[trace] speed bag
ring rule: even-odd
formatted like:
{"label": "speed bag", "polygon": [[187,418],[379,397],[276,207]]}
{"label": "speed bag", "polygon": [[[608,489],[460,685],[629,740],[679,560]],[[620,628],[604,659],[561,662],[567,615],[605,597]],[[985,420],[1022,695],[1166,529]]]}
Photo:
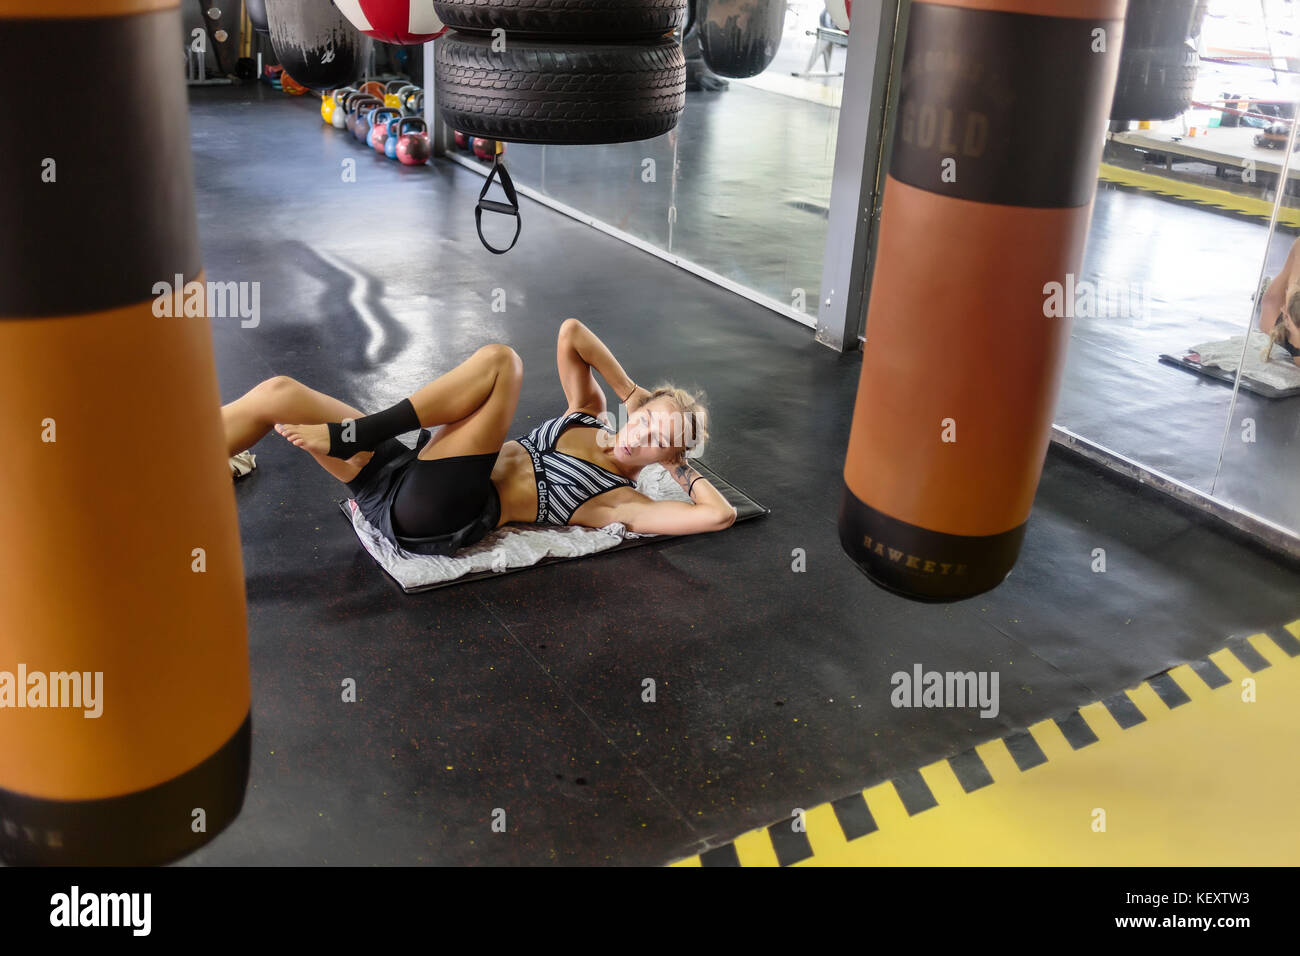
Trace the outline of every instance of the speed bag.
{"label": "speed bag", "polygon": [[835,28],[847,32],[850,26],[852,0],[826,0],[825,7]]}
{"label": "speed bag", "polygon": [[418,45],[437,38],[446,32],[447,28],[438,17],[432,0],[332,0],[357,30],[368,36],[390,44],[403,45]]}

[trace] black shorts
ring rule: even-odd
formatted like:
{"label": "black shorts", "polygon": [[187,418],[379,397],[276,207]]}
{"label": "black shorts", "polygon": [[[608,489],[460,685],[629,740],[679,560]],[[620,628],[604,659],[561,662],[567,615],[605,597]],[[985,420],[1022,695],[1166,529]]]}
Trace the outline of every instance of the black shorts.
{"label": "black shorts", "polygon": [[421,461],[417,453],[432,436],[422,429],[415,449],[410,449],[395,439],[389,439],[376,448],[372,458],[347,486],[363,515],[371,524],[402,549],[416,554],[450,555],[481,540],[494,530],[500,517],[500,500],[490,476],[500,452]]}

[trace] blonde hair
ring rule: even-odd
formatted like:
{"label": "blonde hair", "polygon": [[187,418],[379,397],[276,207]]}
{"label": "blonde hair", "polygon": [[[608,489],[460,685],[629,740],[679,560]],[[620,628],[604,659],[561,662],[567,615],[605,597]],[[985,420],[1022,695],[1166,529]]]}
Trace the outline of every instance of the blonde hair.
{"label": "blonde hair", "polygon": [[681,434],[673,437],[680,440],[684,449],[678,457],[700,458],[709,436],[709,413],[704,404],[705,396],[703,392],[684,389],[672,383],[661,383],[655,387],[641,407],[659,399],[667,399],[674,404],[680,414]]}
{"label": "blonde hair", "polygon": [[1268,334],[1268,340],[1261,357],[1264,362],[1269,361],[1275,344],[1279,343],[1287,334],[1286,326],[1288,322],[1300,328],[1300,283],[1288,288],[1285,309]]}

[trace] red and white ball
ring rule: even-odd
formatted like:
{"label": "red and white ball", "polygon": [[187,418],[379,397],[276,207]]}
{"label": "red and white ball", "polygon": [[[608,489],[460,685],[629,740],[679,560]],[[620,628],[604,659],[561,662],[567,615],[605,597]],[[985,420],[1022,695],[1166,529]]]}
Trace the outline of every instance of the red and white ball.
{"label": "red and white ball", "polygon": [[848,32],[850,25],[852,0],[825,0],[825,6],[835,27],[840,30]]}
{"label": "red and white ball", "polygon": [[418,45],[437,38],[447,30],[434,11],[433,0],[334,0],[336,7],[360,32],[384,42],[401,45]]}

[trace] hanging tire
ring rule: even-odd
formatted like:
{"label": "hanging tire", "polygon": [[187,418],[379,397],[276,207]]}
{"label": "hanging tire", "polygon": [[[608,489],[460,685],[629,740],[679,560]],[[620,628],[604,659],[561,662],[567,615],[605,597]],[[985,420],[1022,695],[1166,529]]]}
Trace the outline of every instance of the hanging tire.
{"label": "hanging tire", "polygon": [[1130,0],[1124,26],[1124,48],[1146,49],[1179,46],[1189,37],[1199,37],[1209,0]]}
{"label": "hanging tire", "polygon": [[497,28],[505,29],[507,35],[522,38],[559,38],[565,40],[631,40],[661,37],[681,28],[686,18],[686,0],[435,0],[434,7],[441,21],[454,30],[471,33],[488,33]]}
{"label": "hanging tire", "polygon": [[1111,113],[1111,120],[1168,120],[1178,116],[1191,106],[1194,86],[1199,66],[1199,57],[1196,50],[1184,45],[1176,48],[1125,49],[1121,61]]}
{"label": "hanging tire", "polygon": [[685,62],[679,41],[669,38],[643,44],[541,42],[508,39],[504,51],[492,51],[492,37],[452,32],[435,42],[437,106],[445,122],[469,135],[509,142],[561,145],[605,144],[651,139],[674,128],[685,105]]}

